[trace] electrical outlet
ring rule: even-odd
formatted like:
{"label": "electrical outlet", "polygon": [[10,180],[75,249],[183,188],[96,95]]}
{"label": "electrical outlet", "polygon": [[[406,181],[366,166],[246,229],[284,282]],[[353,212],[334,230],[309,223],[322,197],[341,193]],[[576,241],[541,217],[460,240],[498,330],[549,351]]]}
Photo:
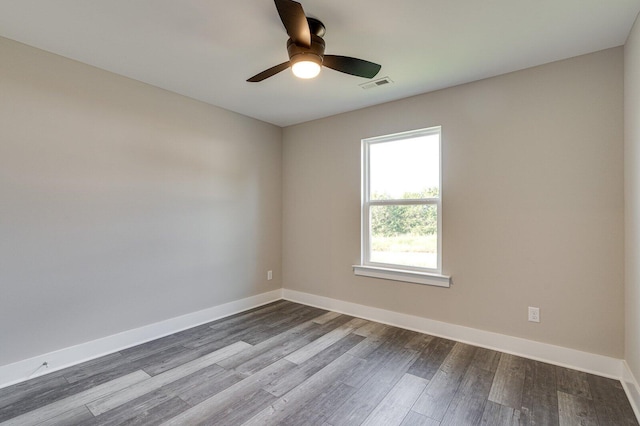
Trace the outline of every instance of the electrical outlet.
{"label": "electrical outlet", "polygon": [[272,271],[270,270],[268,271],[267,272],[267,280],[272,280],[273,276]]}
{"label": "electrical outlet", "polygon": [[538,307],[528,307],[528,321],[533,322],[535,322],[539,323],[540,321],[540,311]]}

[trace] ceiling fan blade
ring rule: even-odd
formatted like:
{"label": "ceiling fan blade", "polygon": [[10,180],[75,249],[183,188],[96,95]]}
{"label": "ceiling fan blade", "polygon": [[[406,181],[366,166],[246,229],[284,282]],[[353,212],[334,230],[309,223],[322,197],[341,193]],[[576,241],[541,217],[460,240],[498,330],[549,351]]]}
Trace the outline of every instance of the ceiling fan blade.
{"label": "ceiling fan blade", "polygon": [[365,78],[374,78],[381,69],[381,65],[357,58],[334,55],[324,55],[323,65],[334,70],[345,73]]}
{"label": "ceiling fan blade", "polygon": [[294,43],[303,47],[310,48],[311,44],[311,37],[308,23],[303,9],[300,3],[290,0],[274,0],[277,9],[282,22],[289,36]]}
{"label": "ceiling fan blade", "polygon": [[259,82],[271,77],[280,72],[290,67],[290,61],[285,62],[270,68],[248,79],[247,82]]}

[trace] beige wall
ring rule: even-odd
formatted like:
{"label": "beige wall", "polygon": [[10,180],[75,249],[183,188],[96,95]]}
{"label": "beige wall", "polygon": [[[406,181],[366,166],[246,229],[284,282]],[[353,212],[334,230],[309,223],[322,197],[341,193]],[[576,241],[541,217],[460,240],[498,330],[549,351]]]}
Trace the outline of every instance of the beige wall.
{"label": "beige wall", "polygon": [[[620,358],[624,352],[623,213],[623,49],[616,48],[283,129],[283,284],[286,288]],[[353,276],[351,265],[360,261],[360,139],[435,125],[443,125],[443,272],[453,276],[454,285],[448,289]],[[527,323],[527,306],[541,307],[541,324]]]}
{"label": "beige wall", "polygon": [[625,76],[624,80],[625,88],[625,165],[625,242],[626,322],[625,357],[636,379],[640,378],[640,208],[640,19],[638,17],[625,46]]}
{"label": "beige wall", "polygon": [[[276,127],[4,39],[0,41],[0,366],[12,362],[281,287],[281,129]],[[274,281],[266,281],[266,269],[274,269]]]}

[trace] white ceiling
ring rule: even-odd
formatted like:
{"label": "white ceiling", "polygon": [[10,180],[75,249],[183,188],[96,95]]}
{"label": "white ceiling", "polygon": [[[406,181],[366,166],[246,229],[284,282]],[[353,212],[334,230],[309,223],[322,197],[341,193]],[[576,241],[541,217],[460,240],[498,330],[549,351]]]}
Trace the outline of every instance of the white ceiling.
{"label": "white ceiling", "polygon": [[246,79],[267,68],[287,60],[286,45],[287,37],[272,0],[4,0],[0,0],[0,35],[36,47],[280,126],[285,126],[414,95],[624,44],[630,29],[640,9],[640,0],[349,0],[301,0],[306,13],[323,21],[326,27],[326,53],[357,57],[382,64],[378,77],[389,76],[395,84],[364,90],[358,86],[367,80],[324,68],[319,77],[310,81],[298,80],[288,70],[260,83],[246,83]]}

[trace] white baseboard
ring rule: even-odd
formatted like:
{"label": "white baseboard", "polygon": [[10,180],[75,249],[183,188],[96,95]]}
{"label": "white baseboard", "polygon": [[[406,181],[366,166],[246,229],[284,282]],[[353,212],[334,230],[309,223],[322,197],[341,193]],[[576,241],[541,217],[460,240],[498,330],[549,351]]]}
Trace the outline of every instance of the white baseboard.
{"label": "white baseboard", "polygon": [[622,378],[622,360],[606,356],[589,353],[577,350],[481,330],[391,311],[287,289],[283,289],[283,299],[334,311],[403,328],[503,352],[573,369],[619,380]]}
{"label": "white baseboard", "polygon": [[[70,347],[37,356],[0,367],[0,388],[1,388],[87,361],[190,328],[278,300],[282,299],[282,289],[275,290],[202,310],[123,332]],[[48,368],[43,367],[44,362],[48,363]]]}
{"label": "white baseboard", "polygon": [[622,375],[622,379],[621,381],[627,395],[637,418],[640,420],[640,386],[636,378],[631,371],[626,361],[623,361]]}

